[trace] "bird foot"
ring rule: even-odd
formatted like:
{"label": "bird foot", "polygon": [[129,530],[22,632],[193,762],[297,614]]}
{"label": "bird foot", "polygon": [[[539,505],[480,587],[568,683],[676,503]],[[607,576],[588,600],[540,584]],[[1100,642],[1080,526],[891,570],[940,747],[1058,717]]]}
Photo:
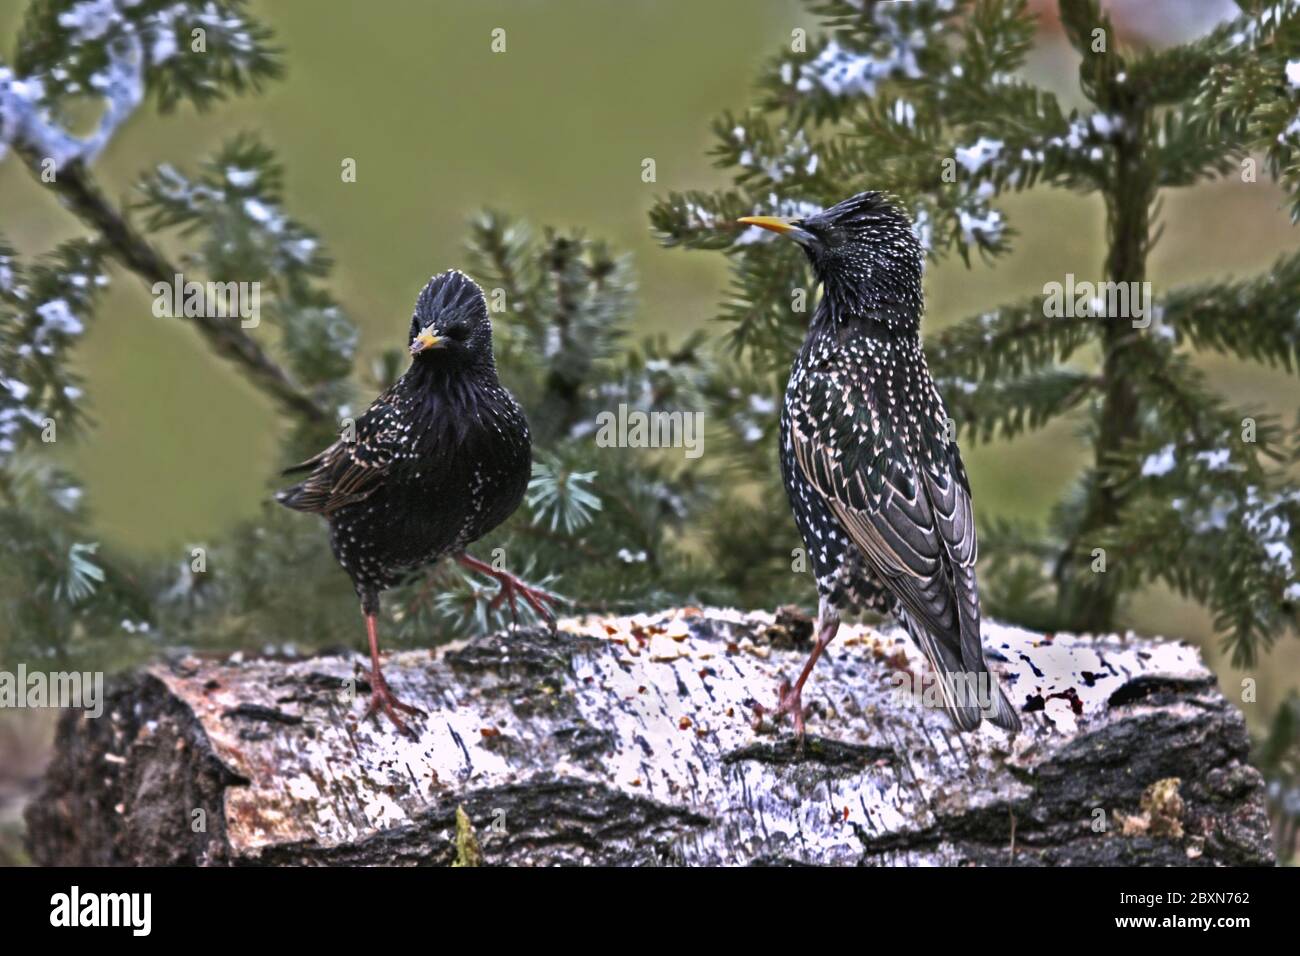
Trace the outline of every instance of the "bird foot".
{"label": "bird foot", "polygon": [[368,719],[377,712],[382,711],[397,728],[401,732],[415,740],[417,736],[399,715],[398,711],[414,716],[428,716],[425,712],[419,708],[402,702],[394,695],[380,671],[376,668],[370,674],[371,699],[363,719]]}
{"label": "bird foot", "polygon": [[556,618],[554,608],[559,602],[558,597],[542,589],[531,586],[508,572],[500,572],[498,579],[502,589],[490,606],[494,609],[504,601],[509,601],[513,616],[517,621],[517,601],[521,596],[533,610],[549,624],[554,624]]}
{"label": "bird foot", "polygon": [[489,605],[490,610],[497,610],[505,601],[509,603],[513,620],[518,621],[518,601],[521,597],[540,617],[553,627],[556,619],[554,608],[562,601],[560,597],[545,590],[528,584],[516,575],[463,554],[457,559],[466,566],[491,577],[499,583],[500,589]]}
{"label": "bird foot", "polygon": [[801,699],[801,684],[792,685],[787,679],[782,679],[778,688],[778,700],[774,707],[769,708],[756,701],[750,703],[756,717],[756,727],[764,716],[771,716],[775,721],[785,715],[790,715],[793,719],[795,734],[801,744],[805,734],[804,718],[805,712]]}

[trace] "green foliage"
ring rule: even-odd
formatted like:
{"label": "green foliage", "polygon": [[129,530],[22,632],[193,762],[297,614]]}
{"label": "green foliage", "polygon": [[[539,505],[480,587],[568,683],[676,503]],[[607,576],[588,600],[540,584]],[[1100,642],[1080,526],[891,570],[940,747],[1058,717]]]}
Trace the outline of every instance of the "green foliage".
{"label": "green foliage", "polygon": [[73,440],[87,421],[80,382],[67,366],[67,352],[84,331],[99,292],[107,282],[101,245],[80,240],[67,243],[35,263],[27,265],[0,239],[0,660],[53,656],[61,660],[84,655],[101,660],[99,635],[128,631],[124,638],[129,644],[137,621],[148,622],[147,603],[132,583],[130,571],[99,551],[91,536],[81,489],[73,477],[57,469],[40,450],[58,440]]}
{"label": "green foliage", "polygon": [[[1140,283],[1158,233],[1159,192],[1260,165],[1300,204],[1300,0],[1239,0],[1241,15],[1195,40],[1157,51],[1122,47],[1097,0],[1060,0],[1061,23],[1076,53],[1082,111],[1021,77],[1036,31],[1025,0],[808,1],[825,31],[762,69],[753,108],[717,118],[713,158],[732,178],[724,190],[670,193],[649,216],[664,245],[725,252],[733,277],[718,315],[729,333],[716,351],[702,337],[633,339],[636,285],[630,258],[581,233],[539,229],[492,210],[468,223],[467,267],[488,293],[502,377],[527,410],[535,442],[535,474],[520,511],[473,550],[587,610],[630,610],[696,601],[768,606],[810,597],[776,465],[780,391],[812,310],[810,269],[797,247],[734,223],[746,214],[804,215],[863,189],[887,190],[907,205],[930,260],[995,261],[1017,235],[997,200],[1042,185],[1100,197],[1108,213],[1108,249],[1099,279]],[[327,289],[333,266],[320,236],[284,208],[284,169],[256,134],[242,134],[187,172],[167,164],[142,172],[130,210],[90,215],[91,236],[22,258],[0,241],[0,661],[51,657],[81,667],[108,667],[179,646],[283,652],[358,645],[360,620],[348,580],[332,559],[323,523],[268,503],[257,518],[158,567],[136,567],[97,544],[81,486],[49,459],[49,438],[72,439],[89,424],[84,395],[67,361],[109,279],[108,255],[152,284],[160,270],[130,217],[182,250],[174,268],[197,282],[259,282],[266,332],[208,334],[208,342],[261,380],[303,393],[279,465],[302,459],[333,438],[337,426],[401,374],[407,357],[395,348],[355,375],[356,328]],[[1071,415],[1094,458],[1042,525],[986,519],[981,527],[983,599],[989,612],[1043,630],[1114,627],[1121,598],[1157,581],[1208,606],[1237,662],[1246,663],[1298,621],[1300,430],[1215,396],[1194,362],[1198,353],[1218,353],[1295,372],[1300,360],[1300,255],[1287,255],[1262,275],[1161,291],[1147,326],[1115,316],[1059,315],[1038,291],[927,338],[929,362],[965,442],[1010,438]],[[8,146],[35,170],[42,159],[83,173],[138,106],[207,108],[282,75],[272,35],[239,0],[33,0],[8,67],[0,63],[0,158]],[[496,584],[444,563],[385,596],[399,640],[419,645],[510,621]],[[605,447],[601,424],[621,411],[690,415],[709,409],[707,466],[671,449]],[[1291,700],[1256,754],[1294,844],[1297,705]],[[83,139],[67,131],[90,99],[105,102],[98,133]],[[1109,556],[1105,575],[1089,565],[1097,547]]]}
{"label": "green foliage", "polygon": [[592,479],[596,477],[596,472],[569,472],[561,465],[541,461],[536,464],[527,497],[527,503],[538,523],[549,526],[551,533],[563,529],[564,533],[571,534],[591,521],[601,506],[600,499],[589,490]]}
{"label": "green foliage", "polygon": [[[70,437],[81,423],[81,396],[64,354],[92,315],[94,293],[109,280],[100,263],[110,251],[151,284],[175,272],[201,287],[194,310],[214,313],[214,283],[258,283],[260,323],[244,335],[234,314],[221,329],[204,328],[210,343],[257,375],[298,388],[328,416],[295,419],[280,462],[267,464],[268,491],[278,481],[274,466],[308,457],[405,369],[402,350],[388,350],[353,383],[357,330],[327,289],[333,266],[321,237],[284,207],[284,171],[270,147],[249,132],[238,135],[189,168],[164,163],[140,175],[130,208],[107,228],[100,212],[91,218],[95,240],[71,243],[30,267],[0,248],[0,487],[11,560],[0,571],[6,602],[6,653],[41,653],[51,646],[85,655],[95,634],[130,637],[112,642],[120,662],[171,645],[292,651],[356,644],[359,624],[354,594],[332,558],[323,523],[273,506],[218,540],[197,543],[163,567],[124,569],[93,540],[74,480],[54,472],[37,452],[41,424],[50,419]],[[629,258],[580,233],[540,229],[488,210],[468,223],[468,266],[490,296],[500,374],[527,410],[534,441],[536,471],[524,504],[508,523],[474,548],[477,554],[563,596],[573,608],[632,608],[730,593],[692,560],[691,529],[710,524],[704,513],[717,503],[717,482],[689,466],[680,449],[601,447],[601,417],[626,412],[695,415],[720,387],[700,336],[678,342],[629,336],[636,286]],[[14,62],[24,96],[9,103],[31,123],[0,129],[0,137],[33,167],[56,145],[58,165],[92,162],[95,152],[58,125],[78,98],[93,92],[126,111],[150,99],[165,112],[184,100],[200,107],[254,88],[281,72],[269,31],[249,17],[242,2],[192,3],[44,0],[30,6]],[[443,564],[385,596],[398,639],[418,644],[506,624],[512,616],[495,583]],[[175,262],[158,262],[130,218],[177,250]],[[207,30],[208,56],[175,55],[196,29]],[[112,136],[126,116],[118,115],[102,129]]]}
{"label": "green foliage", "polygon": [[1278,823],[1275,827],[1275,841],[1277,854],[1280,860],[1294,862],[1300,850],[1300,695],[1293,692],[1278,710],[1266,736],[1259,741],[1252,756],[1252,761],[1268,778],[1267,796],[1271,813]]}
{"label": "green foliage", "polygon": [[[792,309],[793,294],[811,284],[798,250],[733,225],[744,214],[798,215],[864,189],[883,189],[903,198],[931,258],[1001,255],[1013,234],[995,200],[1007,192],[1046,185],[1103,197],[1109,220],[1105,281],[1142,282],[1147,256],[1158,237],[1159,190],[1250,169],[1255,158],[1291,195],[1293,219],[1300,214],[1300,80],[1300,11],[1295,3],[1242,2],[1243,15],[1193,42],[1159,51],[1115,49],[1116,35],[1095,1],[1062,0],[1062,23],[1081,60],[1078,80],[1092,112],[1066,111],[1051,94],[1016,77],[1033,33],[1023,2],[921,2],[906,4],[809,3],[831,32],[765,70],[758,109],[716,122],[718,165],[732,173],[731,189],[667,196],[650,213],[664,244],[726,251],[732,260],[733,284],[720,309],[738,364],[778,372],[789,363],[810,312]],[[1298,623],[1300,594],[1295,562],[1300,543],[1300,490],[1293,481],[1300,443],[1265,414],[1229,407],[1207,387],[1192,358],[1202,351],[1296,371],[1300,257],[1288,254],[1260,276],[1163,291],[1143,329],[1121,318],[1048,314],[1044,294],[974,317],[927,339],[929,360],[956,426],[968,442],[1009,438],[1073,412],[1095,457],[1042,527],[986,519],[981,529],[982,597],[987,611],[1039,630],[1114,628],[1120,598],[1156,581],[1209,607],[1235,662],[1246,664]],[[1295,852],[1295,700],[1283,707],[1262,753],[1284,856]],[[750,526],[745,537],[716,548],[728,577],[732,555],[774,569],[779,536]],[[1109,558],[1103,575],[1091,563],[1099,547]],[[1093,50],[1097,29],[1108,43],[1105,53]],[[770,436],[774,414],[753,429]]]}
{"label": "green foliage", "polygon": [[138,585],[130,567],[112,556],[100,554],[98,545],[92,541],[80,487],[68,475],[25,452],[6,462],[0,494],[0,636],[0,662],[48,660],[99,668],[149,646],[151,613],[148,597]]}
{"label": "green foliage", "polygon": [[[75,0],[36,0],[28,8],[14,56],[15,70],[21,75],[39,75],[50,99],[59,105],[100,87],[104,73],[122,47],[138,43],[145,56],[144,77],[161,110],[168,112],[184,101],[203,109],[230,96],[260,90],[264,82],[284,73],[277,49],[270,45],[271,31],[247,14],[247,0],[140,0],[134,3],[79,2]],[[181,50],[194,50],[201,41],[203,56],[178,55]]]}
{"label": "green foliage", "polygon": [[[809,0],[828,32],[765,68],[755,108],[717,120],[715,160],[732,177],[729,189],[666,195],[650,213],[664,245],[725,251],[733,279],[720,311],[737,368],[778,379],[756,393],[774,399],[812,310],[794,305],[812,281],[799,250],[734,221],[753,214],[797,216],[870,188],[892,192],[906,205],[929,258],[994,259],[1007,251],[1015,233],[996,201],[1007,193],[1046,185],[1102,198],[1108,214],[1107,251],[1098,282],[1142,283],[1149,253],[1159,238],[1159,191],[1229,174],[1252,175],[1256,160],[1291,195],[1293,221],[1300,209],[1300,3],[1239,0],[1241,15],[1191,42],[1155,51],[1123,47],[1097,0],[1060,0],[1061,23],[1079,59],[1079,89],[1088,109],[1070,110],[1019,75],[1035,31],[1024,0],[920,0],[907,4]],[[1100,315],[1062,309],[1044,293],[968,319],[926,339],[927,357],[958,431],[968,443],[1010,438],[1070,414],[1094,458],[1042,526],[985,518],[981,527],[982,597],[986,611],[1039,630],[1113,630],[1125,596],[1158,581],[1208,607],[1236,664],[1248,664],[1300,621],[1300,487],[1296,483],[1300,433],[1255,410],[1232,408],[1211,390],[1194,362],[1198,353],[1218,353],[1295,372],[1300,354],[1300,256],[1291,254],[1257,277],[1162,290],[1141,323],[1107,306]],[[1295,842],[1295,701],[1284,707],[1262,757],[1289,854]],[[740,541],[714,542],[725,578],[744,572],[731,559],[774,570],[788,531],[750,525]],[[777,410],[773,401],[749,430],[769,443]],[[750,457],[764,495],[778,495],[767,464]],[[1094,564],[1104,550],[1105,574]]]}
{"label": "green foliage", "polygon": [[214,157],[203,162],[198,176],[190,177],[165,163],[143,176],[137,186],[141,197],[136,205],[151,232],[173,229],[194,245],[180,260],[187,280],[258,282],[260,305],[280,335],[279,346],[289,367],[301,382],[314,389],[327,405],[339,405],[348,395],[344,382],[352,367],[358,332],[338,304],[318,282],[329,275],[333,265],[316,233],[283,211],[283,171],[271,149],[250,135],[240,135],[220,148]]}
{"label": "green foliage", "polygon": [[[809,598],[777,469],[775,442],[782,384],[812,309],[810,269],[797,248],[734,222],[751,213],[800,216],[867,188],[891,191],[908,207],[930,260],[995,261],[1017,236],[998,200],[1043,185],[1101,198],[1108,213],[1108,248],[1099,279],[1141,282],[1158,233],[1159,191],[1243,170],[1253,159],[1300,204],[1300,3],[1242,0],[1242,15],[1193,41],[1158,51],[1122,47],[1096,0],[1060,0],[1062,26],[1079,57],[1080,111],[1020,75],[1035,36],[1025,0],[929,0],[892,4],[809,0],[825,31],[762,69],[753,108],[717,118],[714,160],[732,176],[726,189],[668,194],[649,215],[664,245],[725,252],[733,279],[719,310],[725,345],[631,336],[637,286],[630,259],[584,233],[536,229],[501,212],[485,211],[468,223],[467,266],[489,295],[501,374],[530,415],[536,470],[523,507],[474,550],[586,609],[627,610],[699,600],[761,606]],[[402,371],[406,357],[395,348],[356,374],[357,330],[328,290],[333,266],[320,236],[285,208],[283,168],[256,134],[242,134],[202,161],[142,171],[132,206],[115,221],[92,215],[91,235],[35,258],[0,249],[0,656],[118,662],[174,645],[285,650],[357,645],[359,621],[348,580],[331,559],[323,523],[270,505],[254,520],[159,567],[136,568],[97,544],[78,482],[49,461],[46,427],[70,439],[88,425],[85,400],[67,360],[108,280],[106,256],[154,282],[130,230],[166,235],[187,280],[259,282],[264,329],[208,337],[252,374],[299,389],[323,415],[295,417],[279,465],[305,458]],[[1214,395],[1194,359],[1211,352],[1294,371],[1300,358],[1300,255],[1285,256],[1263,275],[1161,291],[1147,326],[1116,317],[1056,314],[1040,291],[928,337],[928,359],[964,441],[1007,439],[1071,415],[1094,458],[1042,527],[987,519],[982,527],[984,598],[990,612],[1042,629],[1114,626],[1122,597],[1158,581],[1207,605],[1239,663],[1296,626],[1300,589],[1295,570],[1300,512],[1297,430]],[[0,66],[0,144],[34,167],[44,155],[83,172],[133,109],[148,101],[164,112],[254,91],[283,72],[270,32],[237,0],[38,0],[30,5],[9,69]],[[509,621],[496,584],[443,564],[387,595],[402,640],[420,644]],[[605,447],[601,427],[620,412],[708,413],[708,458],[692,463],[677,449]],[[99,136],[83,141],[66,131],[86,98],[107,101]],[[1093,549],[1107,549],[1107,573],[1090,570]],[[201,30],[206,56],[182,56]]]}
{"label": "green foliage", "polygon": [[71,435],[83,422],[80,381],[67,366],[67,350],[83,332],[98,294],[109,280],[102,266],[103,246],[79,239],[65,244],[27,268],[0,237],[0,462],[40,434],[48,417]]}
{"label": "green foliage", "polygon": [[[664,196],[650,214],[664,245],[724,250],[732,261],[733,283],[720,311],[738,362],[759,370],[786,368],[811,312],[791,305],[811,281],[797,249],[734,223],[743,214],[799,215],[868,188],[890,191],[908,207],[928,256],[996,259],[1015,236],[996,200],[1005,193],[1045,185],[1101,196],[1109,213],[1108,253],[1098,281],[1141,282],[1158,232],[1159,189],[1241,170],[1248,156],[1264,154],[1266,170],[1295,196],[1300,186],[1295,151],[1300,142],[1300,4],[1243,2],[1241,15],[1193,42],[1156,51],[1123,47],[1096,0],[1061,0],[1061,23],[1080,58],[1079,85],[1088,110],[1070,110],[1020,76],[1035,30],[1024,0],[919,0],[908,5],[813,2],[828,32],[764,69],[757,108],[715,122],[717,164],[732,176],[730,189]],[[1296,452],[1275,420],[1254,410],[1230,408],[1209,390],[1192,359],[1199,350],[1295,369],[1300,258],[1289,255],[1260,277],[1166,291],[1155,300],[1149,322],[1132,322],[1126,313],[1083,315],[1042,294],[970,319],[927,339],[927,354],[959,432],[977,442],[1009,438],[1073,412],[1095,458],[1044,528],[992,526],[983,533],[985,600],[991,612],[1049,629],[1113,628],[1121,597],[1160,581],[1210,607],[1236,661],[1242,664],[1296,624],[1300,595],[1294,556],[1300,545],[1300,491],[1289,477]],[[1107,549],[1106,574],[1091,567],[1095,548]]]}

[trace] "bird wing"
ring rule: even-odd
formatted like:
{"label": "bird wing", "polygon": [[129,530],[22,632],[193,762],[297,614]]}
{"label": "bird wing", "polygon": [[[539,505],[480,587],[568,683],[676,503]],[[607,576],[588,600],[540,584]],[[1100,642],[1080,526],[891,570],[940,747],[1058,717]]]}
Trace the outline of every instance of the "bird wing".
{"label": "bird wing", "polygon": [[[845,401],[842,389],[815,384],[806,393],[825,397],[810,402],[805,414],[792,416],[791,434],[795,458],[802,472],[826,501],[847,534],[901,604],[919,644],[939,673],[984,670],[979,623],[978,593],[974,570],[978,547],[969,490],[955,445],[944,441],[945,458],[937,468],[918,467],[916,458],[870,389],[855,395],[853,401]],[[960,724],[979,723],[978,712],[955,706],[951,708]]]}
{"label": "bird wing", "polygon": [[796,460],[804,474],[827,502],[853,540],[878,571],[887,576],[899,597],[914,615],[942,632],[954,626],[952,568],[974,566],[977,550],[970,496],[954,474],[916,468],[900,437],[890,436],[868,398],[854,406],[842,405],[823,416],[795,417],[791,431]]}
{"label": "bird wing", "polygon": [[399,418],[388,394],[377,399],[355,423],[355,439],[349,440],[343,436],[315,456],[285,470],[289,474],[310,469],[310,474],[299,484],[278,494],[277,501],[297,510],[328,515],[343,506],[361,501],[373,492],[395,459],[399,434]]}

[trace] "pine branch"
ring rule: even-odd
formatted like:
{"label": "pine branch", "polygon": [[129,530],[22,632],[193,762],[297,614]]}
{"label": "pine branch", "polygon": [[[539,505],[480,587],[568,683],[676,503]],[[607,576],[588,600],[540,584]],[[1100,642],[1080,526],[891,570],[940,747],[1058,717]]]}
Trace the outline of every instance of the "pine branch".
{"label": "pine branch", "polygon": [[1162,322],[1173,331],[1179,344],[1186,343],[1198,350],[1210,350],[1283,368],[1290,372],[1300,370],[1300,323],[1295,319],[1300,313],[1300,252],[1280,257],[1270,269],[1258,276],[1233,282],[1211,282],[1173,291],[1162,302]]}
{"label": "pine branch", "polygon": [[[222,97],[254,88],[281,73],[278,51],[269,45],[271,32],[246,15],[244,0],[184,0],[174,4],[144,3],[71,6],[51,0],[37,0],[27,12],[18,41],[13,82],[9,69],[0,69],[0,156],[7,143],[21,156],[30,172],[44,183],[47,164],[53,163],[56,175],[48,184],[83,223],[93,229],[113,255],[151,288],[157,283],[171,284],[179,272],[106,200],[89,170],[90,163],[150,92],[166,110],[187,99],[201,109]],[[243,330],[206,312],[194,318],[201,334],[218,354],[240,367],[256,386],[289,412],[314,423],[325,420],[327,412],[284,371]],[[66,102],[89,93],[103,99],[105,109],[94,133],[83,140],[67,132]],[[177,56],[180,32],[199,31],[214,48],[202,56]]]}
{"label": "pine branch", "polygon": [[105,250],[101,244],[80,240],[67,241],[32,265],[24,264],[0,239],[0,485],[5,481],[4,466],[11,455],[36,441],[49,424],[56,429],[45,440],[76,435],[85,418],[80,381],[67,362],[68,353],[93,316],[94,307],[109,278],[104,269]]}
{"label": "pine branch", "polygon": [[1061,542],[1030,522],[994,517],[983,522],[980,531],[980,577],[982,610],[988,617],[1016,621],[1027,627],[1035,627],[1047,632],[1069,630],[1073,625],[1060,617],[1055,598],[1055,584],[1049,572],[1060,550]]}
{"label": "pine branch", "polygon": [[1142,421],[1146,443],[1158,440],[1191,441],[1205,448],[1229,439],[1240,450],[1244,450],[1240,439],[1224,437],[1239,434],[1248,419],[1254,423],[1254,437],[1249,441],[1254,447],[1249,456],[1252,463],[1257,455],[1278,461],[1283,454],[1281,430],[1270,416],[1233,408],[1208,390],[1203,373],[1193,365],[1190,358],[1149,340],[1139,340],[1134,346],[1133,362],[1144,365],[1146,375],[1134,378],[1134,387],[1143,409]]}
{"label": "pine branch", "polygon": [[1239,486],[1229,479],[1205,485],[1216,472],[1203,467],[1187,471],[1190,482],[1165,482],[1157,498],[1135,494],[1123,514],[1123,523],[1096,539],[1111,552],[1107,573],[1126,577],[1129,586],[1156,580],[1210,608],[1236,667],[1253,666],[1261,649],[1268,649],[1286,631],[1300,630],[1300,586],[1295,583],[1294,553],[1300,538],[1289,530],[1300,515],[1300,494]]}
{"label": "pine branch", "polygon": [[[151,289],[157,282],[171,286],[182,271],[153,247],[105,197],[88,170],[79,163],[72,163],[62,170],[49,186],[57,192],[74,215],[98,235],[115,258]],[[288,373],[270,358],[251,336],[228,318],[217,317],[214,309],[204,309],[203,314],[191,317],[199,332],[215,353],[240,368],[253,384],[289,413],[317,424],[333,417],[299,386]],[[39,157],[26,155],[27,166],[39,178]]]}
{"label": "pine branch", "polygon": [[1292,194],[1292,222],[1300,220],[1300,114],[1290,64],[1300,57],[1300,5],[1293,0],[1272,3],[1250,0],[1241,3],[1243,15],[1217,29],[1201,43],[1219,59],[1203,76],[1193,99],[1179,108],[1187,126],[1200,133],[1206,142],[1221,142],[1241,156],[1248,152],[1264,153],[1268,172]]}
{"label": "pine branch", "polygon": [[1213,135],[1204,120],[1196,111],[1182,107],[1169,110],[1157,122],[1159,130],[1153,150],[1157,172],[1157,186],[1162,187],[1190,186],[1204,179],[1224,175],[1237,168],[1249,152],[1244,136]]}
{"label": "pine branch", "polygon": [[1100,377],[1064,368],[1033,371],[1015,379],[1004,377],[978,385],[964,381],[952,382],[937,377],[936,383],[944,397],[945,404],[959,431],[964,430],[977,442],[988,442],[997,437],[1010,440],[1025,431],[1040,428],[1051,420],[1073,409],[1097,393],[1102,383]]}
{"label": "pine branch", "polygon": [[[1117,55],[1085,55],[1080,77],[1086,93],[1102,107],[1116,110],[1121,120],[1121,135],[1116,139],[1114,169],[1105,195],[1108,217],[1106,276],[1109,281],[1138,289],[1145,280],[1147,256],[1151,245],[1150,213],[1155,197],[1155,176],[1143,133],[1150,118],[1149,107],[1119,79],[1122,62]],[[1101,630],[1113,625],[1120,593],[1115,576],[1095,575],[1087,588],[1079,589],[1080,545],[1118,523],[1125,502],[1118,488],[1103,480],[1092,482],[1082,518],[1060,564],[1061,610],[1082,629]],[[1133,377],[1142,375],[1128,352],[1137,338],[1129,324],[1116,317],[1101,324],[1103,386],[1094,445],[1095,470],[1102,473],[1109,459],[1139,435],[1138,401]],[[1093,23],[1110,32],[1111,26],[1091,0],[1062,0],[1062,15],[1073,40]]]}
{"label": "pine branch", "polygon": [[935,376],[956,381],[965,379],[977,384],[1006,376],[1017,377],[1056,363],[1068,361],[1075,352],[1099,334],[1101,319],[1086,315],[1064,316],[1049,315],[1046,296],[1037,296],[1024,302],[974,316],[926,337],[925,346],[928,362]]}
{"label": "pine branch", "polygon": [[1118,49],[1118,35],[1110,18],[1102,11],[1099,0],[1059,0],[1060,20],[1066,36],[1072,47],[1081,57],[1079,72],[1080,89],[1102,111],[1113,112],[1128,92],[1119,89],[1118,76],[1126,74],[1128,62]]}
{"label": "pine branch", "polygon": [[[187,101],[201,111],[230,96],[259,91],[265,82],[284,75],[282,51],[272,45],[273,32],[247,13],[247,0],[112,0],[96,3],[75,3],[70,0],[35,0],[28,7],[19,33],[14,62],[20,75],[39,77],[47,95],[53,102],[97,88],[93,78],[103,71],[126,40],[139,45],[141,79],[164,113]],[[195,31],[202,31],[203,48],[193,47]],[[203,55],[186,57],[181,51]]]}
{"label": "pine branch", "polygon": [[[734,190],[713,194],[697,191],[682,193],[669,193],[667,197],[656,201],[649,214],[656,237],[665,247],[681,246],[692,249],[724,249],[732,245],[761,240],[744,238],[748,231],[735,221],[741,217],[762,213],[776,215],[797,214],[797,210],[790,208],[783,210],[778,199],[774,211],[761,209],[739,192]],[[806,211],[811,212],[815,207],[809,206]]]}

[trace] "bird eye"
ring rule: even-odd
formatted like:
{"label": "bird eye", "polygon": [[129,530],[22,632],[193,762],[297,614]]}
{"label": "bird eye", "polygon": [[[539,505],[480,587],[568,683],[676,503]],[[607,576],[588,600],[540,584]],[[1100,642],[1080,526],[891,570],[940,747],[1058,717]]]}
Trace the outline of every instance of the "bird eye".
{"label": "bird eye", "polygon": [[469,327],[463,324],[457,324],[448,327],[445,331],[445,336],[457,341],[463,341],[467,339],[469,335]]}

